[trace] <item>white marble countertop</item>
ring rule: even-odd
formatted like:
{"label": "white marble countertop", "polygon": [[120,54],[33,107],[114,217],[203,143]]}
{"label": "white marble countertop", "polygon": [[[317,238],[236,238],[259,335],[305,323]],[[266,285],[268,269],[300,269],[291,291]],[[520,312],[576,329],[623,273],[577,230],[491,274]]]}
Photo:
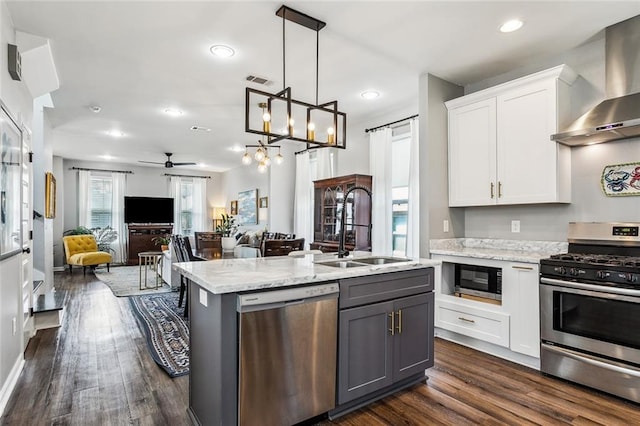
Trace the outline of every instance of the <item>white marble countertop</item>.
{"label": "white marble countertop", "polygon": [[472,238],[458,238],[454,239],[448,239],[430,240],[430,250],[431,254],[478,258],[506,261],[510,261],[528,263],[539,263],[540,259],[547,258],[552,254],[563,253],[567,252],[568,246],[566,242],[519,240],[485,239]]}
{"label": "white marble countertop", "polygon": [[[336,254],[311,255],[301,257],[282,256],[258,258],[240,258],[193,262],[177,263],[173,264],[173,268],[208,291],[215,294],[221,294],[290,286],[311,283],[336,280],[346,278],[371,275],[396,271],[416,269],[439,265],[440,261],[428,259],[419,259],[384,265],[363,266],[346,268],[328,266],[313,262],[336,260]],[[355,260],[359,258],[371,256],[371,252],[364,255],[357,254],[341,260]]]}

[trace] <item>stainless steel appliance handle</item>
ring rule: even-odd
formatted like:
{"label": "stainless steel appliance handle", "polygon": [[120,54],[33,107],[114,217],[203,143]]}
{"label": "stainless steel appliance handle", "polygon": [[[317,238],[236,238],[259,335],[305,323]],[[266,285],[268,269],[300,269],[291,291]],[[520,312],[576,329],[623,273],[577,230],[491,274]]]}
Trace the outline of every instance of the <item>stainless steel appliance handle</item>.
{"label": "stainless steel appliance handle", "polygon": [[605,293],[640,297],[640,290],[622,288],[605,286],[600,286],[596,285],[560,280],[549,278],[543,277],[539,279],[542,284],[546,284],[564,287],[579,289],[584,290],[606,292]]}
{"label": "stainless steel appliance handle", "polygon": [[563,348],[559,348],[554,346],[543,344],[545,349],[582,362],[601,368],[629,375],[640,379],[640,371],[638,370],[626,368],[610,362],[603,362],[584,354],[580,354],[576,352]]}

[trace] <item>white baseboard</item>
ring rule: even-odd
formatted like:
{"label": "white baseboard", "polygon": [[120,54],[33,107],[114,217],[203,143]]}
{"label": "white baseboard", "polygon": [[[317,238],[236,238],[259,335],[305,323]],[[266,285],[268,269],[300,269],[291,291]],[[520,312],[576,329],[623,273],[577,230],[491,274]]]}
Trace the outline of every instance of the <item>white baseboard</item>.
{"label": "white baseboard", "polygon": [[66,268],[65,266],[57,266],[53,268],[53,271],[56,272],[63,272],[67,269]]}
{"label": "white baseboard", "polygon": [[4,411],[12,392],[16,385],[21,372],[24,366],[25,362],[23,353],[21,352],[6,380],[2,387],[0,391],[0,416],[4,415]]}

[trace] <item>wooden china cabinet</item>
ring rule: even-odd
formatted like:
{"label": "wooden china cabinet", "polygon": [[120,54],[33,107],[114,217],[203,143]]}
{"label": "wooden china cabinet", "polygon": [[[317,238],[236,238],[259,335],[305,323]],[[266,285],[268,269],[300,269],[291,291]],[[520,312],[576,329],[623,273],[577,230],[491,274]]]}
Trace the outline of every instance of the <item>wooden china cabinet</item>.
{"label": "wooden china cabinet", "polygon": [[[372,176],[355,174],[350,175],[314,181],[314,241],[310,245],[310,249],[319,249],[325,252],[338,252],[339,239],[341,228],[341,216],[345,193],[354,186],[362,186],[372,189]],[[346,223],[345,246],[346,250],[358,250],[371,251],[371,199],[367,193],[363,191],[357,190],[350,193],[346,203]]]}

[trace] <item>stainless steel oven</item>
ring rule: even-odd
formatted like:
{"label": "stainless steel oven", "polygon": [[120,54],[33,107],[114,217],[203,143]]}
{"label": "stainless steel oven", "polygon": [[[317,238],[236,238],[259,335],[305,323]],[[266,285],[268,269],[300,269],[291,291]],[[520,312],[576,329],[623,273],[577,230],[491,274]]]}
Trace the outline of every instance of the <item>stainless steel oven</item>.
{"label": "stainless steel oven", "polygon": [[570,224],[569,253],[558,255],[541,261],[540,296],[541,342],[541,370],[546,373],[605,391],[636,402],[640,402],[640,256],[639,224],[591,224]]}

